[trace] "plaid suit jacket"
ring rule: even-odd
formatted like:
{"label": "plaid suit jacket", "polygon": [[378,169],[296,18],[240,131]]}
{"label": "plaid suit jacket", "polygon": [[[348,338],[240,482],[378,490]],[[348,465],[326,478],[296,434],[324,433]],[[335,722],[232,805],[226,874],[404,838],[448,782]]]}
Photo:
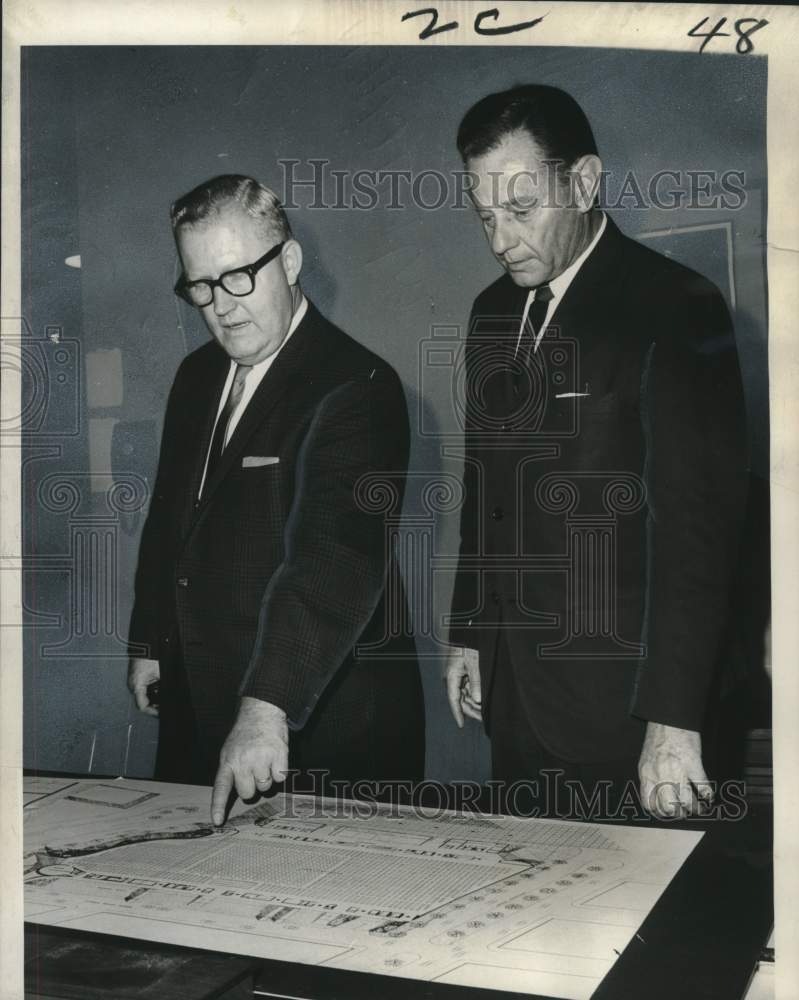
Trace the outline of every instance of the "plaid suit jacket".
{"label": "plaid suit jacket", "polygon": [[[387,363],[331,324],[309,303],[307,314],[282,349],[247,406],[199,501],[197,497],[218,403],[230,362],[214,341],[190,354],[179,367],[168,401],[156,481],[140,546],[130,641],[146,644],[162,664],[162,686],[167,682],[174,647],[179,647],[201,741],[218,750],[233,722],[241,695],[267,700],[285,710],[291,729],[324,732],[332,747],[373,727],[386,709],[402,718],[404,746],[394,748],[396,768],[416,774],[423,746],[421,690],[413,640],[400,622],[406,603],[386,531],[386,513],[399,514],[409,450],[407,409],[400,379]],[[356,643],[379,651],[356,656]]]}

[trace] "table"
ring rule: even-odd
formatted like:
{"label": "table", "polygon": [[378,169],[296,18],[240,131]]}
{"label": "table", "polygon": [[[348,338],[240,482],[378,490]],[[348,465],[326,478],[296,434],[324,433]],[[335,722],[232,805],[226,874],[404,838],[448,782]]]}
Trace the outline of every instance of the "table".
{"label": "table", "polygon": [[[691,1000],[740,1000],[744,995],[773,922],[771,840],[771,812],[765,805],[753,807],[740,821],[687,821],[680,826],[707,832],[593,996],[593,1000],[624,1000],[645,995],[648,1000],[672,1000],[675,995],[691,996]],[[185,1000],[236,999],[246,996],[330,1000],[441,1000],[480,995],[480,1000],[513,1000],[523,994],[483,990],[282,962],[256,960],[50,928],[29,927],[26,936],[27,998],[59,997],[89,1000],[96,997]]]}
{"label": "table", "polygon": [[252,1000],[255,978],[262,964],[259,960],[66,930],[25,924],[25,1000],[90,1000],[110,998],[118,1000]]}

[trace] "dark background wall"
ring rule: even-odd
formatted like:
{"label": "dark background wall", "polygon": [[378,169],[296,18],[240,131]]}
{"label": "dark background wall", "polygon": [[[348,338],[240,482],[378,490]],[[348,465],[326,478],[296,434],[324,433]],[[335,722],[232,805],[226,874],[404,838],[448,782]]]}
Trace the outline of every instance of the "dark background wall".
{"label": "dark background wall", "polygon": [[[124,638],[147,485],[152,479],[166,394],[180,359],[207,337],[200,321],[171,294],[178,266],[167,219],[170,201],[213,174],[249,173],[286,195],[286,173],[277,160],[296,159],[295,178],[312,177],[311,159],[329,160],[325,197],[335,202],[334,170],[437,170],[450,177],[459,166],[452,141],[461,115],[480,95],[528,80],[562,85],[581,102],[593,124],[608,178],[608,205],[618,200],[626,172],[633,170],[643,190],[657,170],[742,171],[747,198],[741,208],[648,209],[633,189],[610,212],[624,231],[682,259],[719,283],[734,311],[752,429],[753,473],[766,479],[768,465],[765,237],[766,183],[765,142],[766,63],[762,59],[582,49],[269,47],[265,48],[29,48],[23,55],[23,294],[30,335],[22,368],[28,409],[24,431],[25,659],[26,766],[149,775],[157,725],[133,711],[125,686]],[[385,185],[378,205],[370,210],[311,207],[316,195],[309,187],[295,188],[291,221],[305,251],[304,290],[330,318],[395,364],[406,386],[415,438],[404,531],[411,545],[433,530],[435,552],[452,555],[457,545],[457,513],[431,512],[422,492],[433,478],[460,476],[458,425],[447,371],[425,365],[425,344],[436,326],[451,338],[466,321],[472,297],[498,274],[472,212],[446,205],[431,211],[410,203],[391,209]],[[427,619],[446,614],[452,575],[444,567],[425,585],[411,569],[427,699],[429,776],[440,779],[485,777],[488,744],[474,726],[459,734],[449,717]],[[432,181],[420,190],[430,204],[438,189]],[[79,254],[80,268],[64,263]]]}

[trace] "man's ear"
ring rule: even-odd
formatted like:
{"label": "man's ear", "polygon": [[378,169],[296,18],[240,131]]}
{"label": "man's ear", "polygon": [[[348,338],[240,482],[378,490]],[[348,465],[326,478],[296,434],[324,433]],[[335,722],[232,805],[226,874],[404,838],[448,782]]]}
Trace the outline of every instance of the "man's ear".
{"label": "man's ear", "polygon": [[281,258],[285,274],[289,284],[293,286],[297,283],[302,268],[303,258],[302,249],[299,243],[293,239],[289,239],[284,245],[281,251]]}
{"label": "man's ear", "polygon": [[599,157],[593,154],[588,154],[577,159],[570,168],[570,172],[573,182],[574,206],[578,211],[585,213],[593,208],[597,199],[602,172],[602,163]]}

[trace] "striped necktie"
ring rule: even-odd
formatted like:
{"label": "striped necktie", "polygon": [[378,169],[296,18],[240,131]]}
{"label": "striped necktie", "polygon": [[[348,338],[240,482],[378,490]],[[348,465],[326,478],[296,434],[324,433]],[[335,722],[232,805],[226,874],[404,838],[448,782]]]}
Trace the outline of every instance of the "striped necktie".
{"label": "striped necktie", "polygon": [[528,363],[535,350],[535,344],[548,310],[550,301],[554,296],[548,283],[544,283],[535,289],[535,298],[528,312],[520,344],[520,355],[523,362]]}
{"label": "striped necktie", "polygon": [[210,479],[221,457],[224,450],[228,427],[232,416],[241,400],[247,376],[252,369],[251,365],[237,364],[232,384],[223,409],[218,418],[209,451],[206,475],[206,480]]}

